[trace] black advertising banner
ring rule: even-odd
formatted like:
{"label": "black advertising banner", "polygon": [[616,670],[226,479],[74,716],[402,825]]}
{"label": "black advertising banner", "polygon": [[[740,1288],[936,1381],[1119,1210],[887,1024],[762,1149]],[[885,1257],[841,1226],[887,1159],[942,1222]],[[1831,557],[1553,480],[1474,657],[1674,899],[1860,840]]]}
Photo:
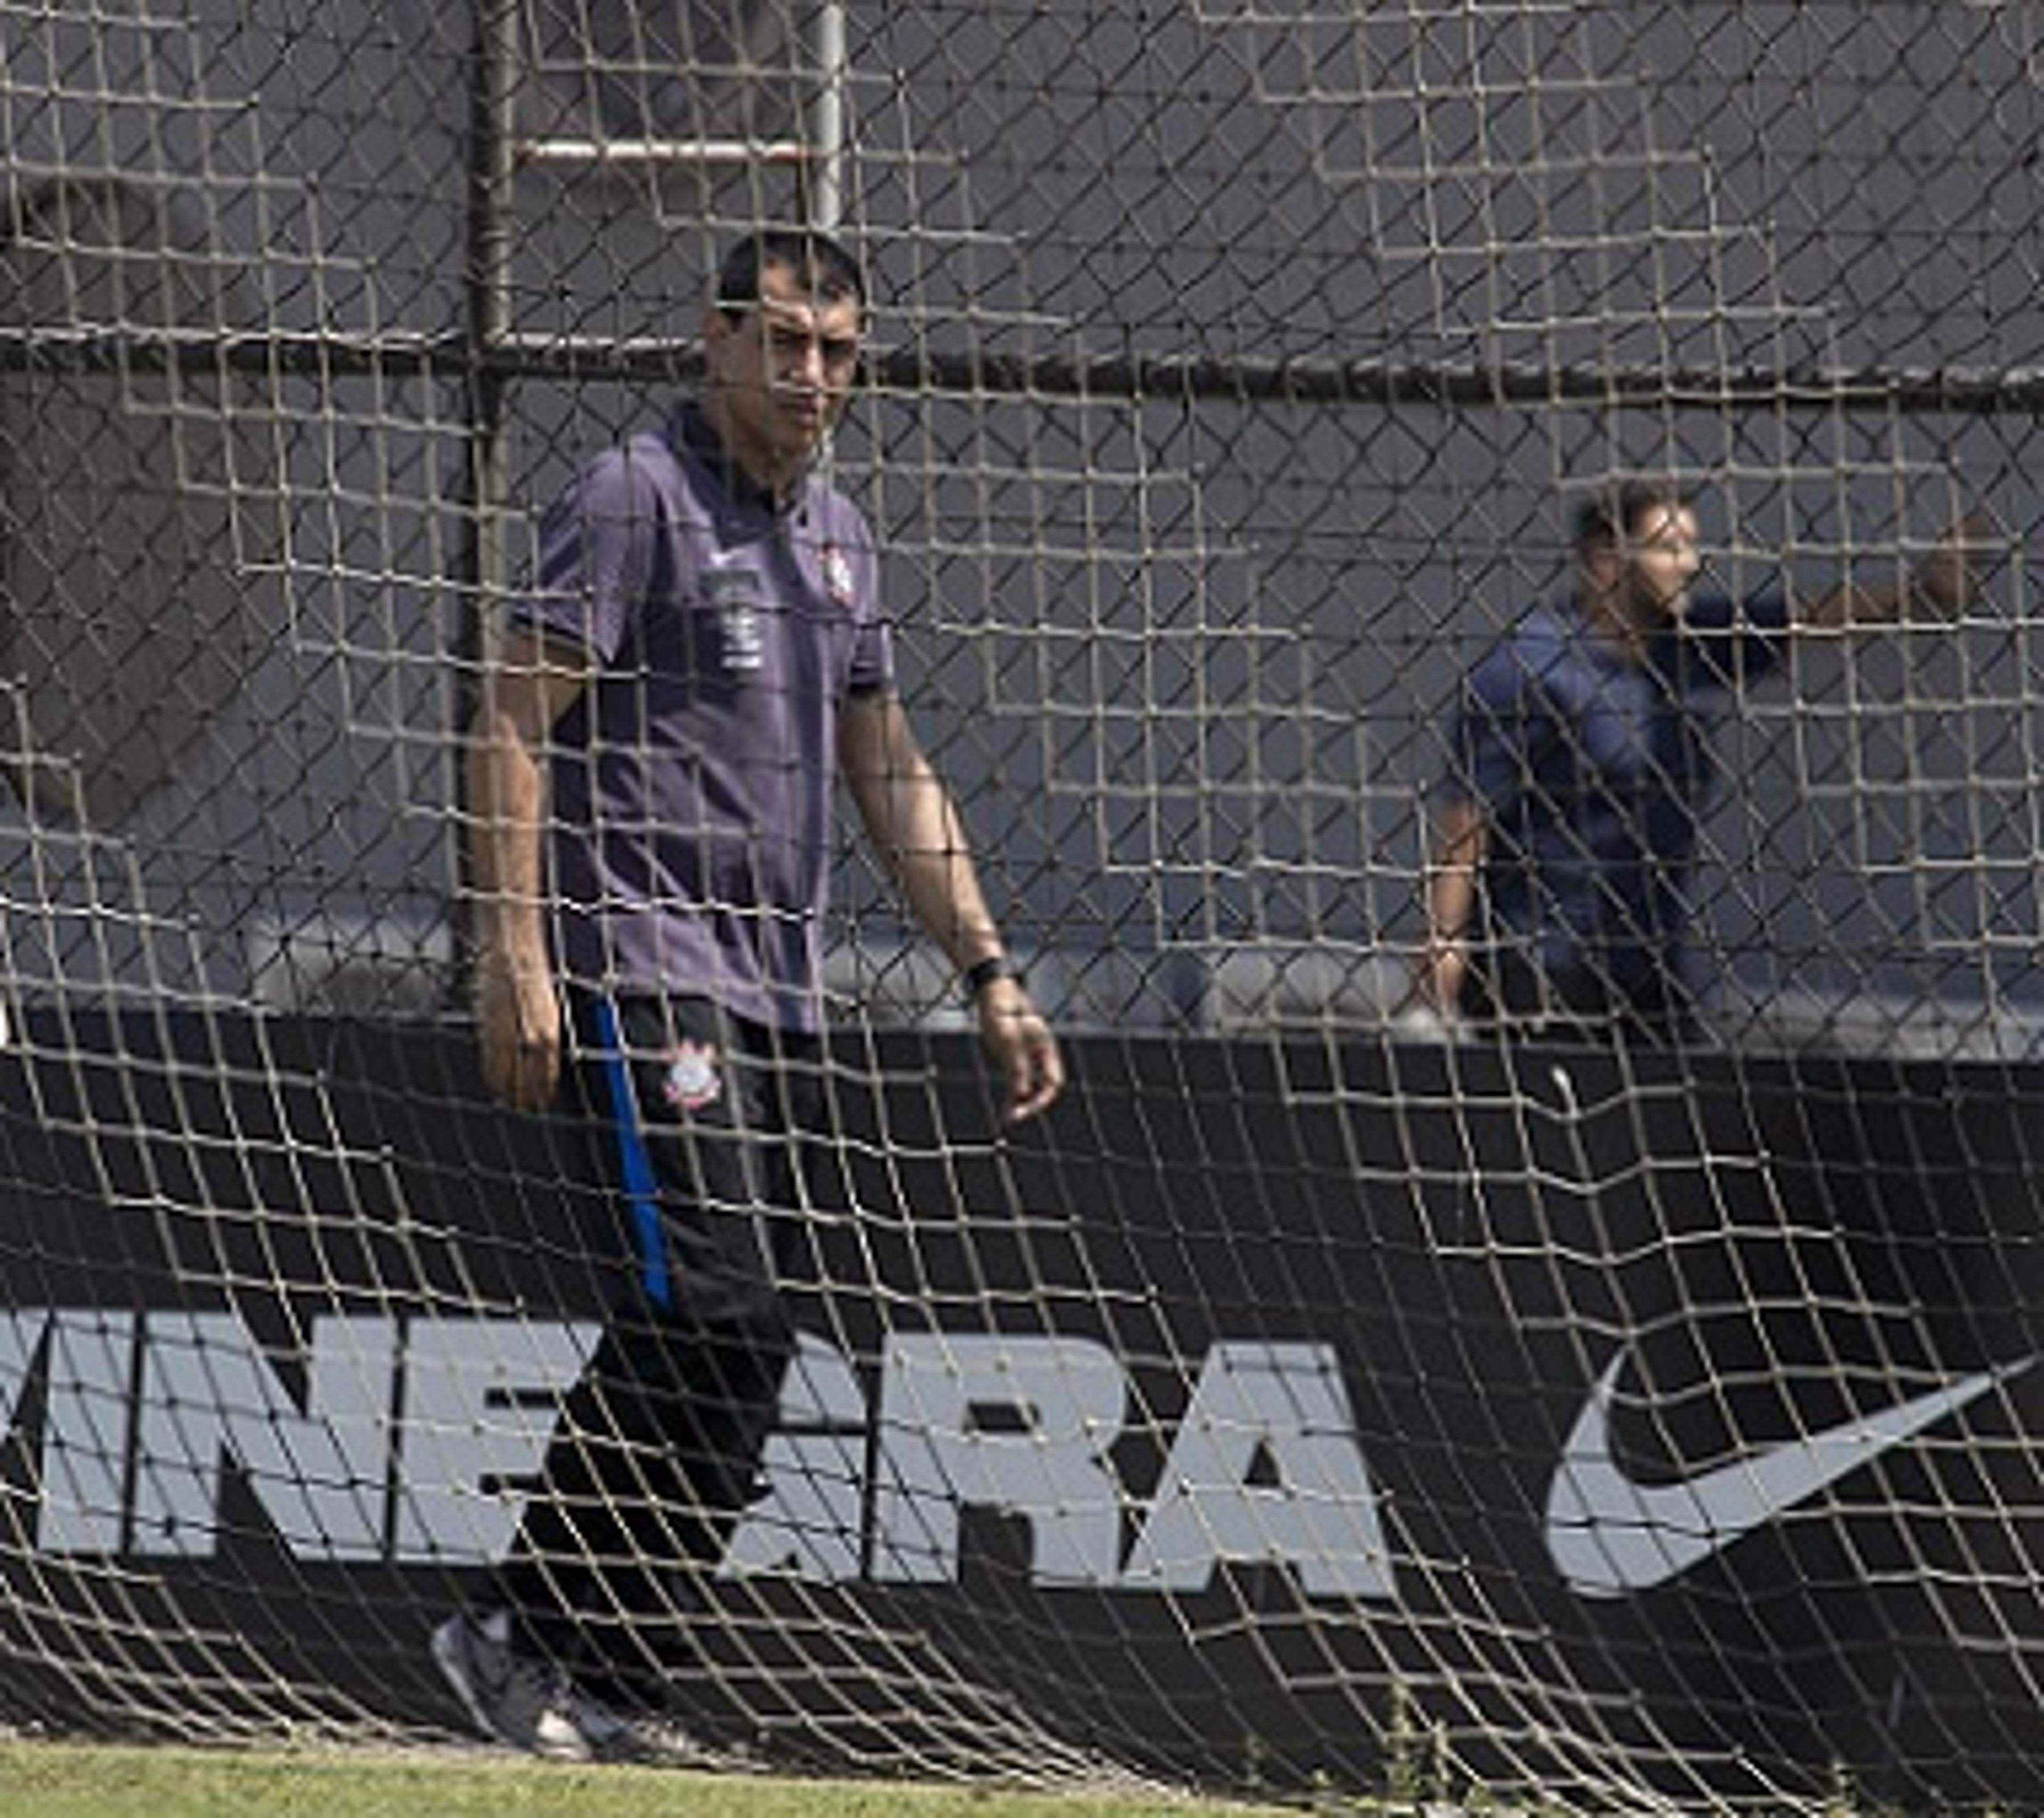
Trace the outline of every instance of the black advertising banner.
{"label": "black advertising banner", "polygon": [[[1880,1797],[2044,1799],[2038,1681],[2044,1661],[2039,1226],[2031,1151],[2044,1071],[2001,1066],[1433,1047],[1358,1040],[1078,1039],[1072,1093],[1042,1124],[1001,1137],[968,1038],[889,1033],[840,1041],[830,1097],[837,1125],[793,1293],[805,1337],[755,1506],[732,1544],[695,1697],[800,1765],[1002,1764],[1058,1751],[1225,1785],[1376,1786],[1394,1711],[1441,1736],[1460,1770],[1494,1782],[1821,1793],[1840,1771]],[[455,1724],[424,1639],[509,1542],[521,1484],[604,1313],[600,1274],[571,1246],[572,1133],[485,1101],[462,1029],[271,1020],[33,1017],[0,1062],[0,1718],[189,1732],[305,1721]]]}

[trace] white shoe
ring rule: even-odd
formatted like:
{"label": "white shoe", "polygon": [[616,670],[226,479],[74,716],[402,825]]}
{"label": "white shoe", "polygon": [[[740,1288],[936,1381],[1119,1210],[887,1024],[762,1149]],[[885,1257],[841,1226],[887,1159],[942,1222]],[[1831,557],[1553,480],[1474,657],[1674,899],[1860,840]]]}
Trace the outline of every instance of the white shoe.
{"label": "white shoe", "polygon": [[660,1766],[704,1766],[722,1764],[723,1757],[702,1744],[674,1720],[650,1713],[623,1712],[578,1693],[574,1697],[574,1715],[598,1761]]}
{"label": "white shoe", "polygon": [[430,1640],[433,1658],[479,1731],[492,1739],[545,1759],[584,1762],[600,1758],[606,1726],[614,1730],[619,1721],[576,1694],[563,1673],[547,1664],[519,1655],[512,1647],[509,1613],[500,1609],[478,1618],[459,1612],[436,1628]]}

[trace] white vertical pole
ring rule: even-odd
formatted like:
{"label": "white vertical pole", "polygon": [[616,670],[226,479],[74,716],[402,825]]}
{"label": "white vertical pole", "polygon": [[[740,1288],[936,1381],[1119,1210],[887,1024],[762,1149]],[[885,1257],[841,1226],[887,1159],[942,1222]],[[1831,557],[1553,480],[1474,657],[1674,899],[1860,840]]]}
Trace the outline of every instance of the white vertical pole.
{"label": "white vertical pole", "polygon": [[804,61],[810,74],[800,129],[808,156],[805,170],[805,195],[809,223],[824,231],[834,231],[841,223],[844,203],[843,190],[846,106],[844,91],[847,37],[844,8],[836,3],[817,5],[807,17]]}

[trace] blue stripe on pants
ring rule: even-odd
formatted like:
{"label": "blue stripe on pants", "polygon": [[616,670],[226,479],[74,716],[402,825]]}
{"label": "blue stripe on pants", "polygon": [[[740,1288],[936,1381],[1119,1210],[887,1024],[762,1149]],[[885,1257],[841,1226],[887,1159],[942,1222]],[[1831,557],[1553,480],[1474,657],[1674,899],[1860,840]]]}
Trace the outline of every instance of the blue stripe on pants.
{"label": "blue stripe on pants", "polygon": [[602,1066],[609,1094],[624,1192],[639,1247],[643,1290],[656,1306],[671,1309],[672,1301],[668,1259],[653,1168],[638,1113],[638,1106],[615,1007],[607,997],[596,1001],[594,1012]]}

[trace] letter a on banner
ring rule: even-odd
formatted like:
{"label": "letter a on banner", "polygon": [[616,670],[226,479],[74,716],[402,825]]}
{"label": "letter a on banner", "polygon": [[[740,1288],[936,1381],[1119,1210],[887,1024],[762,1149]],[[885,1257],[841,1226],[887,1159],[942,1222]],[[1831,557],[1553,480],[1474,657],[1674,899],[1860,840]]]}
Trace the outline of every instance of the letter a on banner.
{"label": "letter a on banner", "polygon": [[[1337,1353],[1325,1343],[1222,1343],[1212,1347],[1161,1478],[1154,1509],[1135,1539],[1121,1582],[1128,1588],[1193,1592],[1206,1588],[1219,1562],[1290,1565],[1307,1595],[1387,1600],[1396,1592],[1375,1496],[1358,1443]],[[1250,1482],[1260,1455],[1274,1466],[1279,1481],[1270,1486]]]}

